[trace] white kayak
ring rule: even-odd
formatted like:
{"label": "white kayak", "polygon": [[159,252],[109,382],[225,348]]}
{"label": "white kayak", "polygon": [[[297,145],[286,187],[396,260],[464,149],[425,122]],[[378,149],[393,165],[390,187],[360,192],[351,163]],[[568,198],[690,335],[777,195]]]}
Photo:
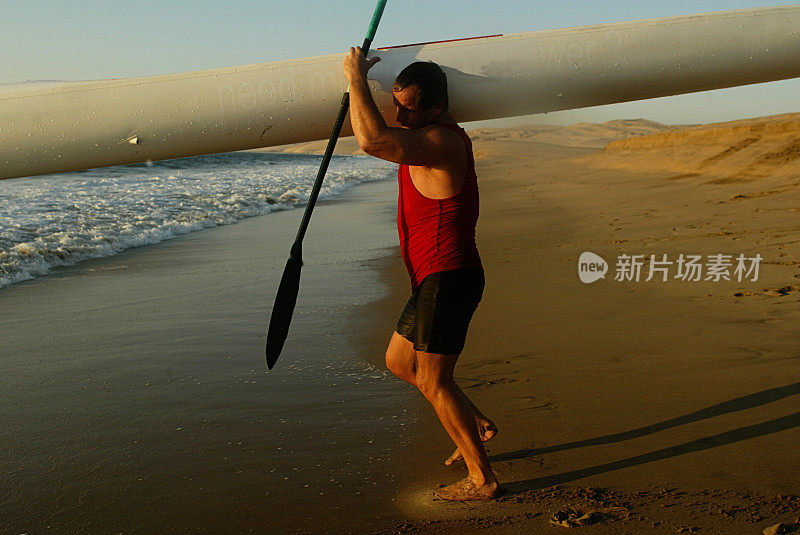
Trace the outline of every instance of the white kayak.
{"label": "white kayak", "polygon": [[[391,121],[394,111],[391,98],[392,82],[401,69],[413,61],[432,60],[443,66],[448,76],[452,115],[460,122],[515,116],[593,106],[800,77],[800,5],[665,18],[381,48],[370,52],[382,58],[370,72],[372,89],[382,113]],[[0,85],[0,179],[272,146],[328,138],[338,111],[342,94],[348,87],[341,68],[344,53],[316,57],[151,77],[75,82]],[[346,124],[342,136],[352,133]]]}

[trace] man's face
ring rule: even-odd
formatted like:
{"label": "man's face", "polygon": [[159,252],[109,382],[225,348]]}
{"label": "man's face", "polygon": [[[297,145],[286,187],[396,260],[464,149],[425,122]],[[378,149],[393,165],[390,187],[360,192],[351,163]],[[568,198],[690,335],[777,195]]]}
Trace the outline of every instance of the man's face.
{"label": "man's face", "polygon": [[397,121],[403,128],[413,129],[425,126],[434,122],[436,118],[441,112],[441,106],[439,103],[430,109],[425,109],[420,106],[418,102],[418,87],[415,85],[411,85],[401,90],[393,90],[393,100],[397,110]]}

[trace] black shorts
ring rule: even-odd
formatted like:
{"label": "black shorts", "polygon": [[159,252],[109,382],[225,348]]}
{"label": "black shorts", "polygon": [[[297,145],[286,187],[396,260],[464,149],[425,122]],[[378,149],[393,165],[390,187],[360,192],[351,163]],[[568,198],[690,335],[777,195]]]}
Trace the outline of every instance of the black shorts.
{"label": "black shorts", "polygon": [[473,268],[433,273],[427,276],[413,292],[404,309],[397,324],[396,331],[405,338],[413,343],[415,350],[439,354],[460,354],[463,349],[470,320],[482,296],[485,282],[483,268]]}

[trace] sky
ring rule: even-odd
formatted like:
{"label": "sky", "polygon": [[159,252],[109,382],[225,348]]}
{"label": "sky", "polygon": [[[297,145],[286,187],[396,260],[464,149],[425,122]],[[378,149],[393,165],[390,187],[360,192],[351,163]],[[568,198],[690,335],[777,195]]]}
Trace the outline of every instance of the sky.
{"label": "sky", "polygon": [[[4,50],[0,83],[40,80],[82,80],[154,75],[289,59],[341,52],[362,41],[376,2],[372,0],[324,1],[244,1],[208,2],[193,0],[143,0],[135,1],[103,0],[43,1],[0,0],[0,49]],[[612,2],[593,0],[509,0],[497,2],[477,2],[469,0],[389,0],[374,42],[375,47],[483,35],[520,32],[726,10],[795,4],[778,0],[616,0]],[[800,78],[786,81],[526,117],[484,124],[497,126],[538,122],[565,124],[623,119],[644,118],[670,124],[693,124],[800,111]]]}

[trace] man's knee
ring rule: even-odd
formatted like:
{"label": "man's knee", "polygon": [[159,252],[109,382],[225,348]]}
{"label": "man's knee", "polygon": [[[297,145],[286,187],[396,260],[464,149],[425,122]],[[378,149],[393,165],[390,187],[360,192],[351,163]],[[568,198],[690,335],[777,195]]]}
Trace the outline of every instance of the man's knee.
{"label": "man's knee", "polygon": [[427,400],[432,402],[445,390],[453,383],[452,379],[448,379],[427,375],[421,375],[417,374],[417,386],[421,393]]}
{"label": "man's knee", "polygon": [[385,354],[385,361],[388,369],[396,376],[410,383],[415,384],[415,357],[413,347],[409,341],[403,338],[395,332]]}
{"label": "man's knee", "polygon": [[398,355],[396,351],[393,351],[391,345],[387,350],[385,356],[385,360],[387,368],[390,371],[396,376],[400,377],[402,373],[402,368],[400,360]]}
{"label": "man's knee", "polygon": [[440,393],[450,387],[453,383],[453,378],[445,374],[435,373],[421,373],[417,372],[417,386],[424,397],[431,402],[438,397]]}
{"label": "man's knee", "polygon": [[420,352],[418,355],[419,363],[416,376],[417,380],[417,385],[422,394],[431,402],[444,390],[449,388],[453,383],[453,369],[458,355],[440,355]]}

